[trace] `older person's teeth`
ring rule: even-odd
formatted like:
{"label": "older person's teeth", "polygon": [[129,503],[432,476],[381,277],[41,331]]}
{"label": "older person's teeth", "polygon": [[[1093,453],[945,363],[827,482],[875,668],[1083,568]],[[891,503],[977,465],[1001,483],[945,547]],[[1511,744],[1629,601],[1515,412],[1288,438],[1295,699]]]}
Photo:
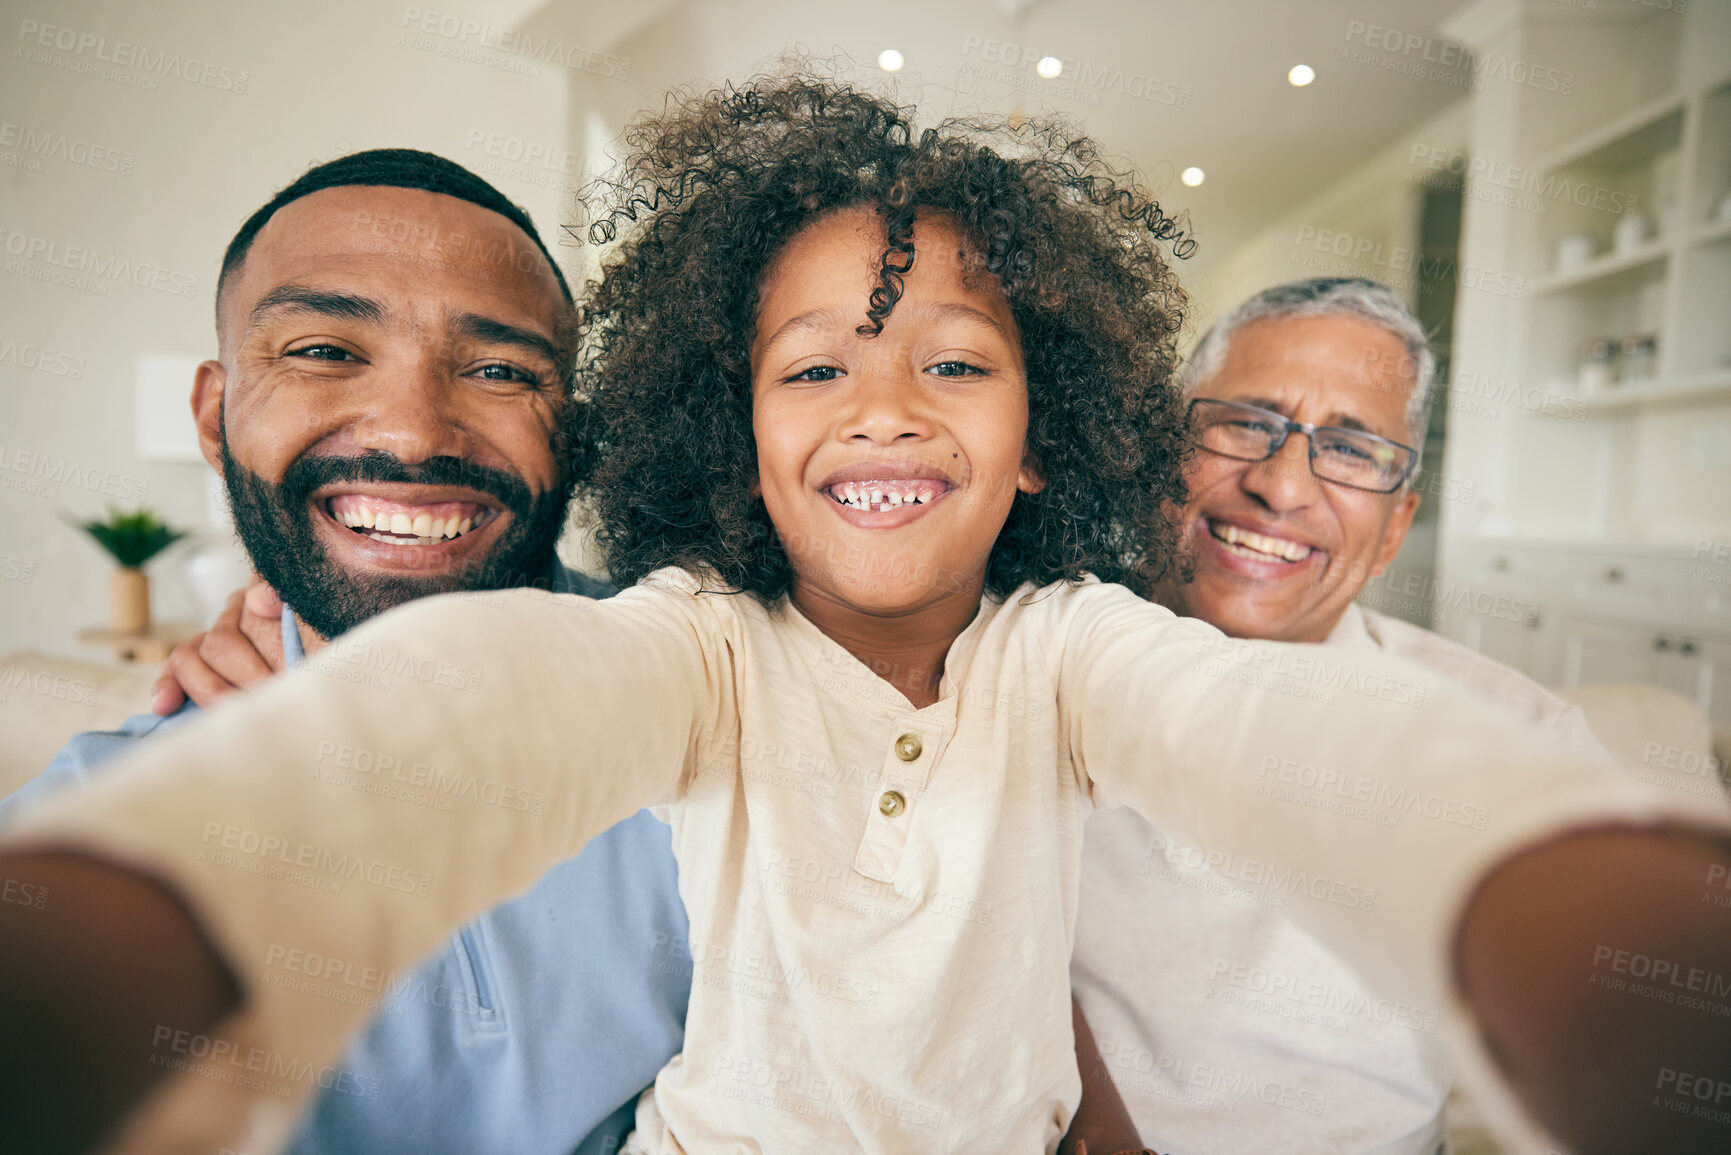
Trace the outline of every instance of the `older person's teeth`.
{"label": "older person's teeth", "polygon": [[427,532],[425,536],[430,537],[436,541],[444,538],[445,521],[441,518],[432,518]]}
{"label": "older person's teeth", "polygon": [[1313,552],[1313,548],[1295,542],[1260,534],[1230,524],[1210,523],[1210,530],[1216,538],[1242,554],[1277,558],[1289,562],[1297,562],[1305,559]]}
{"label": "older person's teeth", "polygon": [[466,517],[460,521],[458,528],[458,534],[467,533],[472,528],[475,519]]}
{"label": "older person's teeth", "polygon": [[431,536],[431,530],[432,520],[430,515],[422,513],[414,517],[411,523],[411,530],[417,537],[426,537]]}
{"label": "older person's teeth", "polygon": [[379,528],[396,535],[408,536],[412,534],[414,524],[406,514],[396,513],[389,516],[388,524],[386,524],[385,516],[381,514],[379,520]]}

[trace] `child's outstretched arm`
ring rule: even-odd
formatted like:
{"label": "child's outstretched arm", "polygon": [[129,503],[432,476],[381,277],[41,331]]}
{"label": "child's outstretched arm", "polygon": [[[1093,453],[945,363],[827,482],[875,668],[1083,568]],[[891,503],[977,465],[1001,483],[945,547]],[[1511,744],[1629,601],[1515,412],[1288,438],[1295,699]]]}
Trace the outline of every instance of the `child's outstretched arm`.
{"label": "child's outstretched arm", "polygon": [[1072,998],[1072,1025],[1079,1072],[1082,1084],[1082,1096],[1057,1155],[1116,1155],[1144,1150],[1141,1138],[1103,1059],[1079,1003]]}
{"label": "child's outstretched arm", "polygon": [[1719,805],[1641,784],[1607,765],[1591,765],[1430,671],[1376,652],[1234,640],[1110,586],[1083,592],[1062,644],[1057,697],[1070,752],[1099,804],[1127,803],[1194,848],[1225,888],[1281,908],[1316,931],[1386,995],[1389,1020],[1445,1033],[1474,1094],[1528,1149],[1544,1150],[1543,1128],[1578,1152],[1691,1149],[1714,1134],[1684,1099],[1701,1077],[1731,1078],[1731,928],[1703,892],[1731,866],[1731,819]]}
{"label": "child's outstretched arm", "polygon": [[[340,638],[306,666],[144,748],[89,789],[21,816],[0,839],[0,875],[29,881],[41,904],[0,911],[0,1006],[0,1025],[62,1032],[48,1052],[7,1047],[2,1062],[39,1074],[19,1083],[0,1070],[0,1130],[43,1132],[53,1116],[88,1111],[74,1132],[97,1134],[160,1074],[175,1073],[127,1129],[128,1150],[151,1151],[208,1138],[210,1151],[264,1117],[284,1139],[301,1101],[343,1074],[331,1064],[373,1006],[307,990],[291,957],[374,977],[368,989],[388,989],[458,925],[532,883],[619,819],[679,794],[714,702],[715,647],[685,610],[692,600],[644,588],[604,602],[526,593],[419,600]],[[17,1088],[47,1087],[49,1098],[18,1102]]]}

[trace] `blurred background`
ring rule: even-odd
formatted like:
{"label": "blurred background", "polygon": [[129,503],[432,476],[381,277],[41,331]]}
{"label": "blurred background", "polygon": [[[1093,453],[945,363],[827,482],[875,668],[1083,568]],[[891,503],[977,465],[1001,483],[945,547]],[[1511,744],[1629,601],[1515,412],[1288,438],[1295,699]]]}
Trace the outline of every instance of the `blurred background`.
{"label": "blurred background", "polygon": [[[1671,690],[1717,727],[1731,730],[1731,0],[1222,0],[1207,4],[1122,0],[891,0],[871,6],[791,0],[648,0],[606,5],[569,0],[302,0],[292,5],[122,0],[3,0],[0,118],[0,656],[0,702],[8,716],[76,711],[67,733],[99,723],[152,676],[162,649],[209,618],[242,574],[214,476],[198,456],[187,404],[193,364],[214,353],[213,290],[220,253],[243,218],[308,166],[363,147],[417,146],[466,164],[529,209],[550,242],[576,215],[573,191],[605,168],[621,125],[670,87],[744,77],[800,49],[921,106],[925,115],[1065,112],[1142,173],[1200,243],[1180,271],[1196,303],[1187,342],[1252,291],[1308,275],[1368,275],[1392,285],[1433,332],[1447,387],[1433,410],[1418,523],[1394,569],[1365,590],[1366,605],[1439,629],[1554,686],[1651,684]],[[114,561],[72,525],[146,507],[184,535],[148,560],[150,627],[116,631],[109,606]],[[563,237],[555,250],[571,275],[587,273],[590,253]]]}

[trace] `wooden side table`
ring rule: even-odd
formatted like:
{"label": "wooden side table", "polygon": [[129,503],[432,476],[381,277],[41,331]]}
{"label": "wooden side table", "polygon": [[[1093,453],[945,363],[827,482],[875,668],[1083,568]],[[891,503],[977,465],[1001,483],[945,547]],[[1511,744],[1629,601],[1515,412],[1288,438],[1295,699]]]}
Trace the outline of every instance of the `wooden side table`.
{"label": "wooden side table", "polygon": [[180,622],[154,624],[142,633],[122,632],[103,627],[86,629],[79,632],[76,639],[81,643],[111,648],[117,660],[123,663],[148,662],[153,663],[163,661],[176,645],[199,634],[205,628],[196,623]]}

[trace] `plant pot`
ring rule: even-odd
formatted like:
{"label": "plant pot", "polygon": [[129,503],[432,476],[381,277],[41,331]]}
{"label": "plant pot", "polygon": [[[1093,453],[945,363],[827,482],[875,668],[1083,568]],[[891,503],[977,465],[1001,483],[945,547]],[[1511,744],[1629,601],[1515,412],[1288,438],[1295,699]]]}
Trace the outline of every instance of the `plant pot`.
{"label": "plant pot", "polygon": [[112,572],[110,580],[110,598],[111,628],[117,632],[141,634],[147,631],[150,625],[148,577],[141,569],[122,567]]}

